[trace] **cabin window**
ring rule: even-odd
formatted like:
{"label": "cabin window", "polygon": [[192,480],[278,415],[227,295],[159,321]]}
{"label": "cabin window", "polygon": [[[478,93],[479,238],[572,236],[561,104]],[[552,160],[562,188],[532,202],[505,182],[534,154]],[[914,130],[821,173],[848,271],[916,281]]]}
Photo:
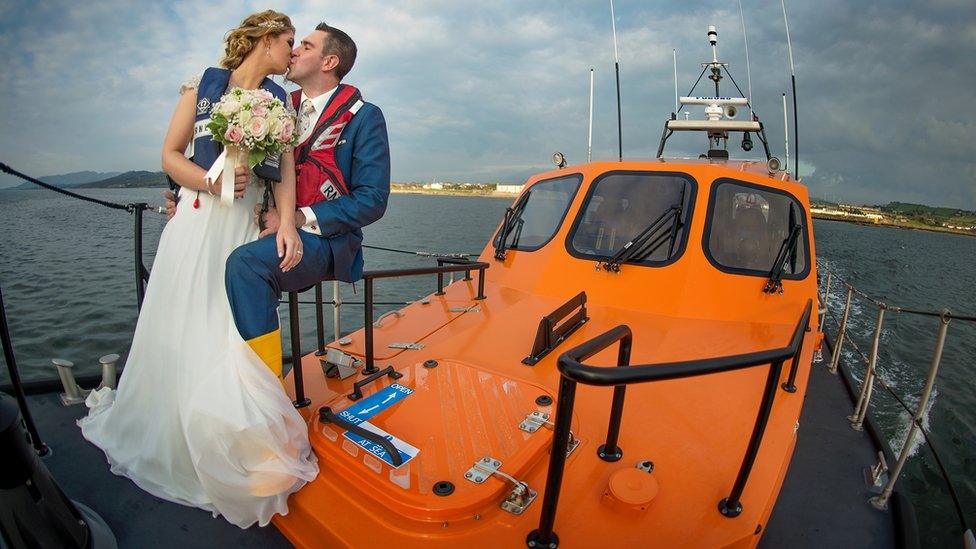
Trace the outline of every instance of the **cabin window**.
{"label": "cabin window", "polygon": [[[804,210],[798,200],[787,192],[729,179],[719,179],[713,186],[709,213],[703,241],[705,252],[711,262],[721,271],[768,277],[781,251],[787,255],[782,278],[803,279],[809,271],[808,255],[809,241]],[[790,247],[790,233],[795,230],[800,231],[794,245]]]}
{"label": "cabin window", "polygon": [[540,181],[528,187],[512,207],[510,215],[505,217],[510,220],[506,231],[505,222],[492,241],[497,249],[502,232],[507,233],[505,247],[513,250],[530,251],[539,249],[552,239],[562,222],[582,180],[582,174],[572,174],[556,178]]}
{"label": "cabin window", "polygon": [[569,252],[575,257],[600,260],[608,260],[618,255],[630,243],[624,262],[647,265],[662,265],[676,260],[683,251],[695,193],[695,181],[686,174],[655,172],[610,172],[600,176],[594,181],[568,243]]}

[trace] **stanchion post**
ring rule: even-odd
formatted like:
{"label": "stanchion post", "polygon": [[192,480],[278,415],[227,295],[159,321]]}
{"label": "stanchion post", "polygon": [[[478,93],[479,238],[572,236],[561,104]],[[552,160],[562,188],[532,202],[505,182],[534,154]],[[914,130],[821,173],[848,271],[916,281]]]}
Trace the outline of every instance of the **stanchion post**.
{"label": "stanchion post", "polygon": [[314,292],[315,298],[316,327],[317,329],[317,352],[320,354],[325,352],[325,347],[323,293],[322,282],[316,283]]}
{"label": "stanchion post", "polygon": [[337,341],[341,338],[341,310],[342,304],[341,291],[339,281],[333,281],[333,313],[334,335],[334,340]]}
{"label": "stanchion post", "polygon": [[290,334],[292,358],[292,369],[295,387],[295,400],[293,403],[296,408],[301,408],[309,406],[311,402],[305,395],[303,378],[301,341],[299,319],[298,292],[288,292],[290,324]]}
{"label": "stanchion post", "polygon": [[897,462],[881,494],[870,499],[870,503],[879,510],[886,510],[889,499],[893,492],[894,487],[906,462],[920,428],[922,417],[927,409],[938,371],[950,320],[946,309],[942,314],[935,347],[931,364],[919,405],[913,417],[911,426],[902,448]]}
{"label": "stanchion post", "polygon": [[845,307],[832,355],[829,367],[830,373],[837,373],[838,369],[841,352],[851,305],[854,290],[853,286],[848,285],[848,289]]}
{"label": "stanchion post", "polygon": [[822,308],[821,313],[821,317],[819,326],[819,330],[821,333],[823,332],[829,307],[829,295],[830,290],[831,280],[832,273],[828,271],[825,285],[825,289]]}
{"label": "stanchion post", "polygon": [[143,241],[142,237],[143,229],[143,213],[148,205],[144,203],[131,204],[132,211],[134,218],[134,269],[136,280],[136,293],[138,309],[141,310],[144,299],[144,289],[143,273],[144,269],[142,260],[143,256]]}
{"label": "stanchion post", "polygon": [[865,419],[870,402],[873,390],[873,383],[879,350],[881,333],[886,307],[882,303],[878,308],[878,315],[874,332],[872,346],[862,386],[856,406],[852,415],[847,418],[851,421],[851,428],[858,431],[863,430],[863,423]]}

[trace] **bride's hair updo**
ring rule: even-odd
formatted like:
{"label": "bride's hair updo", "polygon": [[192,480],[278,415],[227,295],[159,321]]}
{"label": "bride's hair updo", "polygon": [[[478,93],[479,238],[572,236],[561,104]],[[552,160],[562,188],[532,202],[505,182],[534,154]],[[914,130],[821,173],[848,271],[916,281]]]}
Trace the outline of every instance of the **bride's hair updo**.
{"label": "bride's hair updo", "polygon": [[295,28],[287,15],[271,10],[267,10],[250,15],[243,20],[238,27],[231,30],[225,35],[225,54],[220,63],[224,68],[231,69],[237,68],[245,58],[264,36],[276,37],[286,32],[294,32]]}

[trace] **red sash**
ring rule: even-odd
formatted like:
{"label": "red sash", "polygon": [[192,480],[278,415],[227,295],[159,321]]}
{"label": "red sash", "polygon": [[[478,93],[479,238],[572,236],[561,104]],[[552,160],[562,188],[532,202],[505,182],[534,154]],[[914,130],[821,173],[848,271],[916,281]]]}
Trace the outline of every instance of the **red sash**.
{"label": "red sash", "polygon": [[[296,201],[298,207],[304,207],[326,200],[331,200],[350,193],[335,159],[335,146],[344,128],[363,104],[360,92],[353,86],[340,84],[322,112],[310,137],[295,149],[296,173],[297,184]],[[298,90],[292,93],[292,103],[300,109],[302,91]]]}

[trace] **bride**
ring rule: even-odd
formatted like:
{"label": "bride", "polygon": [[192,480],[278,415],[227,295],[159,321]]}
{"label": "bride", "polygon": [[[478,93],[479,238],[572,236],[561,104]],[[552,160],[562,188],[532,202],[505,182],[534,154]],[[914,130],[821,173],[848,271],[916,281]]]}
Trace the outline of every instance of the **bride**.
{"label": "bride", "polygon": [[[276,180],[275,199],[283,215],[295,209],[294,157],[290,152],[280,155],[280,172],[275,159],[255,167],[253,173],[238,167],[233,206],[220,206],[221,177],[209,183],[204,177],[220,150],[205,130],[210,108],[229,88],[265,89],[286,103],[285,91],[267,77],[287,71],[294,41],[294,28],[288,16],[269,10],[251,15],[227,34],[222,68],[212,68],[180,88],[181,95],[165,139],[162,156],[163,169],[182,187],[176,214],[162,232],[147,291],[118,391],[103,388],[88,397],[89,414],[78,422],[85,437],[104,451],[113,473],[126,476],[152,495],[177,503],[203,508],[244,529],[256,522],[264,527],[275,513],[287,514],[287,497],[317,476],[318,466],[309,444],[306,423],[293,406],[277,378],[242,339],[234,324],[224,285],[225,260],[234,249],[257,238],[259,229],[252,221],[252,212],[263,196],[258,177]],[[286,271],[301,259],[301,241],[293,224],[283,219],[276,237]],[[189,145],[193,149],[192,160],[183,155]]]}

